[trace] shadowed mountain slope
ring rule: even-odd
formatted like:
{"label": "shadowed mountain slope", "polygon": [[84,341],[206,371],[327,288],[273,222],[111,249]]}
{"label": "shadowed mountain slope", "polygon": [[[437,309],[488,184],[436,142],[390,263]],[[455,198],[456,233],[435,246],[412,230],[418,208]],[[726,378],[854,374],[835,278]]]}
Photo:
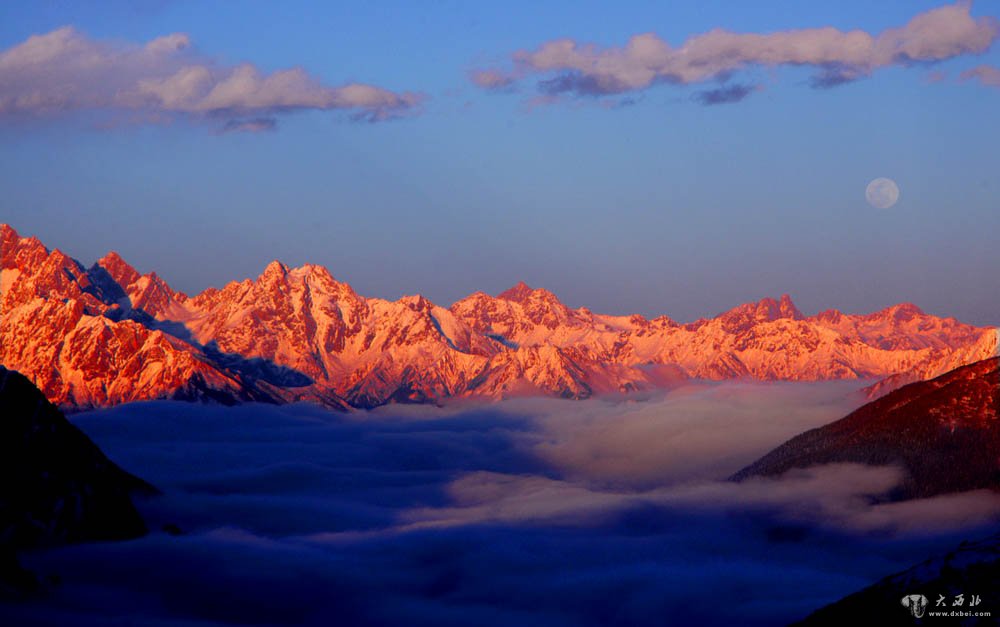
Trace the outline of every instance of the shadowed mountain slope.
{"label": "shadowed mountain slope", "polygon": [[906,479],[891,496],[897,499],[917,498],[983,488],[1000,489],[1000,358],[991,358],[953,370],[934,379],[910,384],[860,408],[841,420],[797,436],[734,475],[734,479],[741,480],[756,476],[775,476],[792,469],[838,462],[852,462],[873,465],[900,465],[906,470]]}

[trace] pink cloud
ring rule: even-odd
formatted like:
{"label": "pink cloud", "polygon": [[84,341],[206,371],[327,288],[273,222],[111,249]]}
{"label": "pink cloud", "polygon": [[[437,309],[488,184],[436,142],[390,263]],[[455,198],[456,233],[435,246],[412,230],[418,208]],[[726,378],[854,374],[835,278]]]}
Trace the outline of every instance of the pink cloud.
{"label": "pink cloud", "polygon": [[976,80],[985,86],[1000,87],[1000,68],[988,65],[981,65],[966,71],[961,74],[962,80]]}
{"label": "pink cloud", "polygon": [[414,92],[396,92],[377,86],[354,83],[331,87],[299,67],[266,74],[248,62],[228,67],[193,51],[189,35],[177,33],[159,37],[142,45],[94,40],[68,26],[46,34],[36,35],[0,53],[0,116],[55,114],[78,110],[100,110],[233,120],[249,118],[274,120],[274,114],[300,110],[345,110],[355,119],[379,121],[414,112],[424,97]]}
{"label": "pink cloud", "polygon": [[274,118],[254,118],[244,120],[236,119],[228,121],[219,132],[221,133],[244,132],[254,133],[265,132],[275,130],[277,123]]}
{"label": "pink cloud", "polygon": [[751,67],[808,66],[818,70],[812,82],[815,87],[830,87],[866,76],[878,69],[890,66],[932,63],[963,55],[984,53],[998,37],[1000,22],[992,17],[974,17],[970,14],[971,2],[961,2],[933,9],[915,16],[906,24],[874,35],[861,30],[844,31],[831,27],[790,30],[764,34],[738,33],[717,29],[691,37],[676,48],[653,33],[636,34],[622,47],[604,48],[567,39],[550,40],[534,50],[521,50],[512,54],[512,68],[507,71],[492,69],[472,73],[473,83],[491,89],[499,84],[508,85],[529,76],[543,77],[539,85],[543,93],[551,95],[561,93],[596,96],[638,91],[663,82],[685,84],[727,79],[731,74]]}
{"label": "pink cloud", "polygon": [[470,80],[477,86],[485,89],[498,90],[508,87],[518,80],[514,76],[499,70],[486,69],[484,70],[475,70],[469,73]]}

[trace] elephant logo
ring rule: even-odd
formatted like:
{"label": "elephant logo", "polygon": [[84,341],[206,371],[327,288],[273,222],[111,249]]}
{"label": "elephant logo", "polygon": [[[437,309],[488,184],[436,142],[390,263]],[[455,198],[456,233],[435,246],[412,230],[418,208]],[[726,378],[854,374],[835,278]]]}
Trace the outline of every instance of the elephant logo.
{"label": "elephant logo", "polygon": [[901,603],[904,607],[908,608],[914,618],[922,618],[924,614],[929,601],[924,595],[912,594],[902,598]]}

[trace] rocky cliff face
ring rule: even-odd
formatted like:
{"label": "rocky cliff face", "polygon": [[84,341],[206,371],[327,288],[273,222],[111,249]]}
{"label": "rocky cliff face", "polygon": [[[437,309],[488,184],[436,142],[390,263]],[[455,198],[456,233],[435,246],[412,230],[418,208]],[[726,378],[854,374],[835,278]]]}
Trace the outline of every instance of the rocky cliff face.
{"label": "rocky cliff face", "polygon": [[313,401],[334,408],[369,407],[391,402],[427,402],[452,397],[498,398],[531,393],[579,399],[597,393],[657,388],[686,378],[780,380],[892,378],[870,392],[876,396],[911,380],[928,378],[997,353],[997,331],[930,315],[904,303],[869,315],[848,315],[832,310],[805,318],[788,296],[742,305],[718,316],[683,325],[664,317],[609,316],[567,307],[552,293],[520,284],[494,297],[480,291],[444,309],[417,295],[393,302],[360,296],[324,268],[310,264],[294,269],[273,261],[257,279],[232,283],[191,297],[173,290],[154,273],[142,275],[115,253],[109,253],[90,268],[2,224],[0,238],[0,363],[25,373],[53,401],[68,408],[106,406],[134,400],[169,398],[231,402],[250,400],[274,402]]}

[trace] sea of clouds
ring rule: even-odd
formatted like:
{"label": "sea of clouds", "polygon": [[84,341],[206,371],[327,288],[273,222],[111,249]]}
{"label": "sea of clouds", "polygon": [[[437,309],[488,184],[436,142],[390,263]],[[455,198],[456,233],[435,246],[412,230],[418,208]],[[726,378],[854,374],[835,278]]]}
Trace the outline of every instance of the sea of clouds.
{"label": "sea of clouds", "polygon": [[[165,495],[138,503],[153,532],[136,541],[84,545],[25,554],[21,561],[41,575],[58,575],[60,582],[38,601],[0,605],[0,623],[98,625],[490,625],[783,624],[966,539],[988,534],[1000,519],[1000,497],[984,491],[895,504],[877,498],[899,482],[902,470],[843,464],[792,472],[779,479],[730,483],[724,479],[793,435],[838,419],[861,403],[851,383],[694,385],[642,400],[519,400],[490,405],[389,407],[340,415],[307,405],[217,407],[171,402],[139,403],[72,417],[118,464],[158,486]],[[164,524],[181,528],[181,536],[164,532]]]}

